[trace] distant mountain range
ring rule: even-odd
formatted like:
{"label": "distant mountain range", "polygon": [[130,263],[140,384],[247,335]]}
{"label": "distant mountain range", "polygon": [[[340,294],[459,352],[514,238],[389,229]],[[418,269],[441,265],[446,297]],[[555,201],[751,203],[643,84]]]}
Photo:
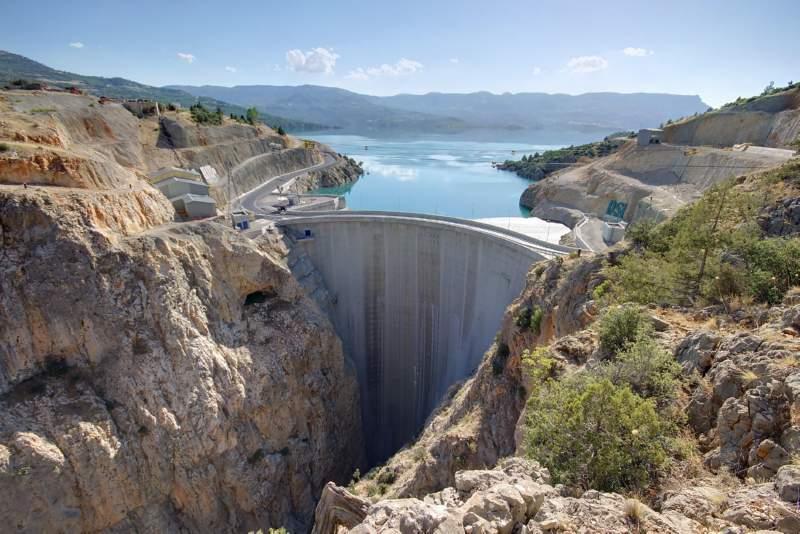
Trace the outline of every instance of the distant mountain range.
{"label": "distant mountain range", "polygon": [[622,94],[618,93],[591,93],[576,95],[536,93],[500,94],[482,92],[465,94],[435,93],[381,97],[360,94],[337,88],[308,85],[296,86],[277,86],[256,85],[231,87],[211,86],[170,86],[195,95],[213,98],[244,106],[252,106],[279,115],[305,121],[336,125],[346,131],[373,132],[385,130],[454,131],[477,128],[519,130],[564,129],[589,132],[607,132],[652,127],[666,121],[706,111],[708,106],[697,96],[645,93]]}
{"label": "distant mountain range", "polygon": [[[148,99],[166,103],[178,103],[187,107],[198,102],[213,110],[220,106],[226,114],[233,113],[240,116],[246,112],[245,107],[204,96],[197,96],[178,89],[155,87],[118,77],[110,78],[83,75],[57,70],[20,55],[0,50],[0,87],[20,79],[45,83],[55,87],[65,87],[74,86],[95,95],[113,98]],[[289,119],[262,112],[261,117],[263,121],[272,126],[281,126],[288,131],[329,129],[328,123],[309,123],[301,120]]]}
{"label": "distant mountain range", "polygon": [[310,85],[294,86],[257,85],[228,87],[214,86],[182,86],[153,87],[122,78],[87,76],[56,70],[20,55],[0,50],[0,85],[19,79],[42,82],[59,87],[76,86],[94,94],[120,98],[138,98],[177,103],[186,106],[199,102],[212,109],[220,106],[225,113],[243,114],[246,107],[257,106],[265,123],[295,132],[337,128],[349,133],[379,134],[384,132],[427,133],[454,133],[480,129],[516,131],[573,131],[597,135],[652,126],[707,110],[708,106],[697,96],[645,93],[591,93],[576,95],[536,93],[498,94],[483,92],[465,94],[435,93],[381,97],[365,95],[337,88]]}

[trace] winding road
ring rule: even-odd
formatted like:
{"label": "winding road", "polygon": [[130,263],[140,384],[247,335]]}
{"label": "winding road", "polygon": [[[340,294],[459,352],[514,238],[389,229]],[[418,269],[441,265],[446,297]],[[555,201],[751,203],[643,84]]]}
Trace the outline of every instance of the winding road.
{"label": "winding road", "polygon": [[[272,211],[269,208],[269,200],[276,202],[281,195],[275,192],[278,188],[307,173],[325,169],[335,164],[336,160],[333,155],[327,152],[323,152],[323,162],[315,165],[273,177],[251,190],[233,199],[232,204],[235,209],[242,208],[253,212],[260,215],[265,215]],[[252,158],[239,165],[247,164]]]}

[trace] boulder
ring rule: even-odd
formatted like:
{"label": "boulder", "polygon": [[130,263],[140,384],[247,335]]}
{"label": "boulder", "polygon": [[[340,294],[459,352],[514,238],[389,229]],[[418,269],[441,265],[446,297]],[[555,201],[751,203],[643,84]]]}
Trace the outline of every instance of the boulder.
{"label": "boulder", "polygon": [[675,512],[687,517],[701,522],[718,513],[721,509],[726,499],[726,495],[720,489],[710,486],[698,486],[685,488],[676,492],[665,494],[663,504],[661,510],[662,513],[670,511]]}
{"label": "boulder", "polygon": [[728,506],[722,514],[723,519],[732,523],[746,527],[753,530],[773,530],[787,534],[800,532],[800,514],[781,501],[771,483],[748,486],[744,486],[728,495]]}
{"label": "boulder", "polygon": [[683,339],[677,348],[675,355],[677,360],[689,374],[693,369],[704,375],[709,369],[714,358],[716,348],[721,338],[716,334],[707,330],[702,330],[693,333]]}
{"label": "boulder", "polygon": [[793,503],[800,503],[800,466],[794,465],[784,465],[778,469],[775,481],[775,487],[778,494],[782,500]]}

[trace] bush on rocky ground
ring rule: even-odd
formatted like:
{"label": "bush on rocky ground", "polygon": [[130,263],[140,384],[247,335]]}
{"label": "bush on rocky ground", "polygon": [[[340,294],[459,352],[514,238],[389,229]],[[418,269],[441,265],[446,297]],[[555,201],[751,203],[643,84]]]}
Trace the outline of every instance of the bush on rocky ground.
{"label": "bush on rocky ground", "polygon": [[649,319],[637,305],[626,304],[609,308],[599,321],[598,329],[599,333],[600,347],[607,357],[613,357],[639,338],[649,337],[652,331],[652,325]]}
{"label": "bush on rocky ground", "polygon": [[681,367],[676,361],[672,354],[665,350],[654,340],[648,336],[640,333],[636,339],[619,352],[613,360],[605,363],[597,371],[598,375],[606,378],[618,386],[629,386],[635,393],[644,398],[653,399],[660,408],[666,406],[675,399],[680,386],[678,379],[681,372]]}
{"label": "bush on rocky ground", "polygon": [[759,222],[767,208],[780,198],[797,194],[794,190],[800,182],[800,161],[792,161],[777,169],[740,182],[731,180],[711,188],[696,202],[681,209],[672,219],[660,224],[645,222],[632,225],[627,237],[633,248],[607,270],[613,298],[621,302],[691,305],[705,303],[724,304],[733,297],[744,297],[768,304],[778,303],[788,289],[800,283],[800,241],[795,237],[775,237],[765,232]]}
{"label": "bush on rocky ground", "polygon": [[607,379],[584,371],[560,380],[548,380],[532,394],[528,401],[525,440],[525,449],[528,455],[549,469],[555,482],[583,488],[593,488],[605,491],[632,490],[644,488],[655,479],[668,462],[669,436],[674,432],[673,425],[658,414],[654,402],[637,396],[627,385],[616,385]]}

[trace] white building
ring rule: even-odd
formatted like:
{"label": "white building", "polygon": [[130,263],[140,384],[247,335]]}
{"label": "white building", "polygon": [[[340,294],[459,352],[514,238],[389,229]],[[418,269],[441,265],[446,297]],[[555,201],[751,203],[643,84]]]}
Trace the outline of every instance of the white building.
{"label": "white building", "polygon": [[150,174],[151,183],[170,200],[177,214],[180,219],[196,219],[216,216],[216,205],[214,199],[209,196],[209,186],[203,179],[202,174],[193,170],[174,167],[168,167],[156,171]]}
{"label": "white building", "polygon": [[663,135],[664,133],[662,129],[640,129],[637,136],[637,141],[639,146],[648,146],[654,144],[661,144],[663,140]]}

